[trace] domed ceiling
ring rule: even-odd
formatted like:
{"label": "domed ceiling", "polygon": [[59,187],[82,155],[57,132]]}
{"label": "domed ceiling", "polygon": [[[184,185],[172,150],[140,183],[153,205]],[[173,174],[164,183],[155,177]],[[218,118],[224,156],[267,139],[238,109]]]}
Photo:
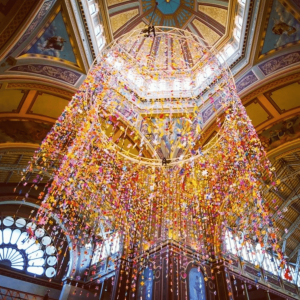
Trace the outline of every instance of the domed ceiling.
{"label": "domed ceiling", "polygon": [[113,36],[115,38],[134,28],[142,28],[150,23],[156,26],[167,26],[185,29],[197,34],[205,40],[207,44],[214,45],[226,34],[230,25],[230,7],[235,1],[217,1],[209,0],[205,1],[189,0],[139,0],[134,1],[118,0],[107,0],[107,4]]}
{"label": "domed ceiling", "polygon": [[[280,230],[287,240],[286,251],[292,261],[296,260],[297,252],[300,247],[300,168],[300,106],[299,102],[300,88],[300,43],[300,10],[299,1],[289,0],[273,0],[265,2],[254,0],[200,0],[159,0],[155,10],[156,0],[84,0],[80,1],[66,0],[19,0],[17,6],[15,1],[1,1],[0,10],[0,181],[1,192],[0,196],[17,198],[12,191],[18,181],[30,157],[52,126],[82,82],[97,51],[93,41],[96,37],[92,30],[92,23],[96,26],[101,22],[107,43],[134,28],[143,28],[149,24],[153,13],[153,24],[183,28],[202,37],[208,45],[220,46],[233,41],[233,26],[236,22],[237,4],[246,3],[246,11],[243,21],[241,39],[242,48],[239,53],[244,59],[237,69],[232,65],[238,91],[249,115],[253,122],[264,145],[276,168],[282,183],[279,190],[268,188],[268,202],[275,216],[280,212],[280,217],[275,217],[281,225]],[[208,124],[215,108],[211,104],[203,114],[203,118]],[[215,133],[216,128],[211,126],[205,133],[204,139],[209,140]],[[121,129],[112,139],[117,139],[122,133]],[[62,37],[53,43],[52,36]],[[290,210],[284,212],[286,205]],[[86,5],[80,7],[79,2]],[[101,35],[103,30],[98,28]]]}

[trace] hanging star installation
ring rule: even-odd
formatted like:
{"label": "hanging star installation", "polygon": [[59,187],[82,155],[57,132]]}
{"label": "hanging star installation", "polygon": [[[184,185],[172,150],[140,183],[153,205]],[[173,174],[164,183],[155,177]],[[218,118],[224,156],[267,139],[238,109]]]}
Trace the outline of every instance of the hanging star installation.
{"label": "hanging star installation", "polygon": [[[223,244],[225,229],[229,227],[246,241],[255,237],[265,249],[270,247],[283,259],[277,240],[276,228],[261,191],[262,181],[270,180],[274,185],[273,170],[250,120],[236,92],[232,75],[212,49],[208,49],[199,38],[183,30],[156,27],[156,36],[146,36],[138,31],[133,31],[118,39],[99,56],[84,82],[41,145],[27,169],[28,174],[39,168],[40,173],[51,174],[45,189],[40,195],[43,202],[34,221],[40,224],[46,224],[51,216],[60,220],[74,245],[85,245],[94,241],[95,236],[103,236],[100,228],[110,228],[112,236],[117,234],[122,237],[123,257],[132,259],[168,240],[173,241],[197,251],[203,259],[220,258],[225,254]],[[203,144],[203,135],[214,120],[218,131],[208,143]],[[36,182],[43,178],[38,175]],[[26,181],[25,173],[22,183]]]}

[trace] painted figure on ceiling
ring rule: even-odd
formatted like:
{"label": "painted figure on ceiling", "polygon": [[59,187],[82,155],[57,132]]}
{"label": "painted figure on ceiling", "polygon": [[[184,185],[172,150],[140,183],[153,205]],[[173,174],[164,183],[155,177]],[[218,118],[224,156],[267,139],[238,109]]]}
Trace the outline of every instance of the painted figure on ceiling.
{"label": "painted figure on ceiling", "polygon": [[296,32],[296,28],[287,24],[283,22],[278,22],[280,23],[275,24],[272,29],[272,32],[278,35],[281,35],[285,33],[289,35],[289,36]]}
{"label": "painted figure on ceiling", "polygon": [[64,45],[64,43],[67,41],[60,36],[52,36],[45,41],[44,46],[44,50],[46,49],[50,49],[54,50],[63,51]]}

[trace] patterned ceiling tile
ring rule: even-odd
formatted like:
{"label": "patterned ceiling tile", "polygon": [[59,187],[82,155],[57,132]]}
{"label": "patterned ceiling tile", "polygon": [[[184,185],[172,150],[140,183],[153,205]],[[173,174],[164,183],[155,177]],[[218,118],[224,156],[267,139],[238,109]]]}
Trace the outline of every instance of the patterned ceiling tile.
{"label": "patterned ceiling tile", "polygon": [[44,55],[53,57],[58,58],[62,60],[69,61],[76,64],[76,60],[69,34],[68,34],[64,20],[60,10],[53,20],[49,25],[43,32],[38,39],[26,52],[26,50],[22,53]]}
{"label": "patterned ceiling tile", "polygon": [[110,21],[111,19],[111,24],[113,32],[115,32],[130,20],[136,16],[138,15],[139,11],[138,9],[134,9],[129,11],[128,11],[111,16]]}
{"label": "patterned ceiling tile", "polygon": [[299,51],[291,53],[282,55],[273,59],[271,59],[259,65],[259,67],[264,74],[267,75],[274,73],[276,71],[296,63],[300,62],[300,51]]}
{"label": "patterned ceiling tile", "polygon": [[288,84],[288,85],[274,89],[263,94],[267,97],[267,98],[275,107],[278,111],[281,114],[287,111],[300,107],[299,94],[300,96],[300,81],[289,84]]}
{"label": "patterned ceiling tile", "polygon": [[214,31],[205,25],[197,19],[196,19],[192,22],[195,27],[196,27],[203,37],[206,42],[211,46],[215,44],[215,43],[222,37],[219,35]]}
{"label": "patterned ceiling tile", "polygon": [[72,92],[59,88],[59,87],[42,84],[37,83],[21,82],[9,82],[6,88],[9,89],[18,89],[35,90],[48,91],[52,93],[57,94],[61,96],[67,97],[71,99],[74,94],[74,92]]}
{"label": "patterned ceiling tile", "polygon": [[8,70],[8,71],[13,72],[19,72],[32,73],[41,75],[53,78],[53,79],[57,79],[70,84],[75,85],[81,76],[81,74],[64,68],[46,65],[36,64],[30,64],[28,65],[22,65],[13,67]]}
{"label": "patterned ceiling tile", "polygon": [[198,7],[200,11],[204,13],[212,18],[224,26],[225,26],[227,22],[228,10],[226,9],[219,8],[214,6],[200,5]]}
{"label": "patterned ceiling tile", "polygon": [[62,112],[68,103],[68,99],[64,99],[51,94],[41,92],[37,92],[36,96],[28,110],[27,114],[31,114],[45,116],[56,119],[60,116]]}
{"label": "patterned ceiling tile", "polygon": [[266,54],[276,49],[292,45],[300,40],[300,24],[294,17],[291,13],[287,11],[285,7],[281,4],[279,0],[273,0],[271,10],[268,19],[268,25],[265,33],[264,33],[262,50],[261,51],[262,54]]}
{"label": "patterned ceiling tile", "polygon": [[251,120],[254,126],[255,127],[256,127],[269,120],[274,117],[266,110],[266,109],[261,103],[258,99],[255,99],[253,100],[245,105],[245,106],[247,113]]}

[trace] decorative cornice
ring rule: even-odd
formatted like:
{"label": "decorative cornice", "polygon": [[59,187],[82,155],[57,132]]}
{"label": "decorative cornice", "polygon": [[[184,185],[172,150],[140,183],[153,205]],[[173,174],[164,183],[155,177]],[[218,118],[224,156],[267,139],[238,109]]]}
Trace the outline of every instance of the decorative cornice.
{"label": "decorative cornice", "polygon": [[25,89],[38,90],[49,91],[54,93],[58,95],[62,95],[67,97],[70,98],[72,97],[74,93],[70,92],[54,87],[46,85],[31,83],[25,83],[19,82],[17,83],[8,83],[6,88],[9,89]]}
{"label": "decorative cornice", "polygon": [[265,92],[275,87],[280,86],[286,83],[293,81],[299,80],[300,78],[300,73],[296,73],[273,81],[266,84],[256,89],[250,93],[243,97],[241,97],[243,104],[248,103],[246,102]]}

